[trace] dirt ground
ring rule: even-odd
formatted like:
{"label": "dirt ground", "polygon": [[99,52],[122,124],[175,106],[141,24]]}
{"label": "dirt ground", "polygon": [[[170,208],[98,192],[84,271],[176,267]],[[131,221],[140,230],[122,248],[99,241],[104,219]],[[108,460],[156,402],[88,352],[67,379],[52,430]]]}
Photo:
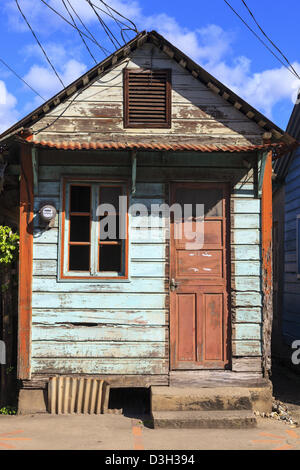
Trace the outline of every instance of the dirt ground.
{"label": "dirt ground", "polygon": [[[144,406],[145,401],[143,395],[137,396],[134,407],[123,404],[124,415],[78,416],[54,416],[47,414],[24,416],[0,416],[0,450],[130,450],[134,451],[141,450],[300,450],[300,427],[292,426],[281,421],[259,418],[257,428],[242,430],[175,430],[153,429],[149,428]],[[274,396],[288,405],[294,417],[300,421],[300,377],[279,366],[273,366],[273,376]],[[113,396],[112,407],[117,407],[122,397],[126,399],[126,393]]]}

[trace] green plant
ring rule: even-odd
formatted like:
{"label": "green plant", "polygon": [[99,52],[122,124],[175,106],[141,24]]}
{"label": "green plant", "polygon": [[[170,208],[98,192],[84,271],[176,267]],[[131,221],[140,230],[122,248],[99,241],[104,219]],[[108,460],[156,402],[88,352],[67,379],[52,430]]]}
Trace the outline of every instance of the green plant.
{"label": "green plant", "polygon": [[0,415],[16,415],[17,411],[16,407],[9,406],[5,406],[1,408],[0,409]]}
{"label": "green plant", "polygon": [[8,265],[15,261],[18,255],[19,241],[19,235],[13,232],[11,228],[7,226],[0,226],[0,264]]}
{"label": "green plant", "polygon": [[12,366],[7,366],[6,369],[6,374],[8,375],[13,373],[14,371],[14,367]]}

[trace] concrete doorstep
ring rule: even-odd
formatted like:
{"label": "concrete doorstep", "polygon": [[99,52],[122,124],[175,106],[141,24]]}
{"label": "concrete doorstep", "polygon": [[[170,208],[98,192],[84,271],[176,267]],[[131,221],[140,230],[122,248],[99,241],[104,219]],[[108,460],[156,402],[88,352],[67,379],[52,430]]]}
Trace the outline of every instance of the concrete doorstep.
{"label": "concrete doorstep", "polygon": [[153,424],[154,428],[169,428],[176,429],[180,428],[185,429],[229,429],[252,428],[257,427],[257,421],[253,412],[249,411],[172,411],[174,412],[167,411],[152,412]]}
{"label": "concrete doorstep", "polygon": [[219,388],[201,388],[151,387],[151,409],[154,428],[177,428],[194,429],[243,428],[256,427],[257,421],[253,411],[267,412],[271,411],[272,405],[272,386],[259,389],[252,389],[231,387]]}

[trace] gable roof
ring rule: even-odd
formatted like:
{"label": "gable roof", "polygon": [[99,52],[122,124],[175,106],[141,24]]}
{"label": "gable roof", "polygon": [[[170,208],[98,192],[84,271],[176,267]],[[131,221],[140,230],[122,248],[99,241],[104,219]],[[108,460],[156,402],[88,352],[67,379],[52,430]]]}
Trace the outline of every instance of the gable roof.
{"label": "gable roof", "polygon": [[24,137],[30,135],[30,126],[34,124],[59,105],[75,94],[87,87],[89,84],[108,72],[132,52],[142,47],[146,42],[152,43],[156,46],[207,87],[213,92],[221,97],[241,112],[249,119],[253,121],[265,131],[268,142],[277,142],[281,145],[290,146],[295,144],[295,140],[271,121],[210,74],[181,51],[174,46],[158,33],[154,31],[148,33],[144,31],[138,35],[124,46],[101,62],[57,94],[0,135],[0,142],[8,139],[17,135]]}
{"label": "gable roof", "polygon": [[[300,92],[299,90],[298,98],[290,118],[287,128],[287,132],[298,141],[300,140]],[[274,171],[279,181],[283,181],[286,177],[288,173],[290,165],[292,162],[295,155],[295,150],[287,153],[281,158],[277,160],[274,165]]]}

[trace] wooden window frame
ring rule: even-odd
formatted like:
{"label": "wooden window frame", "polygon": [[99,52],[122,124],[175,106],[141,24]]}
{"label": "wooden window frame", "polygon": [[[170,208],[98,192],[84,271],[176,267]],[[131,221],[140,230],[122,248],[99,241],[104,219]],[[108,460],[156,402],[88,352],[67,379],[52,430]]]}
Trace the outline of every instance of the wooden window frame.
{"label": "wooden window frame", "polygon": [[[62,200],[60,226],[60,233],[59,280],[70,281],[77,280],[89,282],[98,281],[125,281],[129,279],[129,216],[128,212],[129,196],[129,181],[124,179],[109,180],[90,177],[75,178],[71,176],[63,177],[61,184],[62,190]],[[95,216],[101,187],[113,187],[123,187],[123,195],[127,197],[126,234],[126,239],[120,241],[122,248],[122,273],[110,272],[99,272],[99,265],[100,229],[99,218]],[[91,209],[90,216],[91,220],[90,227],[90,271],[69,271],[70,219],[66,219],[71,216],[70,207],[70,188],[73,186],[87,186],[91,187]],[[83,245],[80,242],[72,243],[72,245]],[[88,244],[84,243],[85,247]]]}
{"label": "wooden window frame", "polygon": [[[124,107],[124,128],[148,129],[171,128],[172,124],[172,69],[151,69],[145,68],[129,69],[125,68],[123,74],[123,83],[124,97],[123,101]],[[131,123],[129,117],[129,73],[142,73],[144,72],[162,72],[166,73],[166,122],[164,123]]]}

